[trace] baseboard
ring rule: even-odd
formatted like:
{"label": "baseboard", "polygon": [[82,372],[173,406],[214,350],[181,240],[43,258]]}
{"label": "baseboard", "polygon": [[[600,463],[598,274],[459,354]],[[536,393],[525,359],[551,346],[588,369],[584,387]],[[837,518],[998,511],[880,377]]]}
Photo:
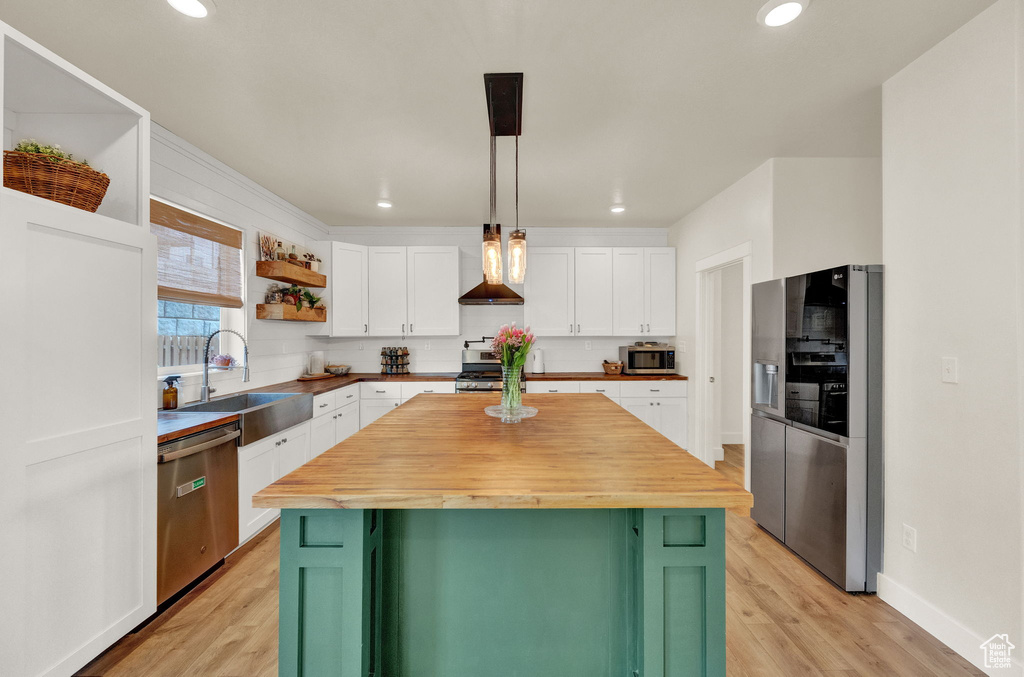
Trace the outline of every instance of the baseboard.
{"label": "baseboard", "polygon": [[988,639],[974,632],[909,589],[883,574],[878,574],[878,597],[914,622],[984,673],[993,677],[1024,677],[1024,665],[1019,656],[1015,657],[1012,668],[985,668],[981,644]]}
{"label": "baseboard", "polygon": [[724,460],[724,447],[714,447],[710,450],[713,462],[722,461]]}
{"label": "baseboard", "polygon": [[743,432],[723,432],[721,435],[722,444],[743,444]]}

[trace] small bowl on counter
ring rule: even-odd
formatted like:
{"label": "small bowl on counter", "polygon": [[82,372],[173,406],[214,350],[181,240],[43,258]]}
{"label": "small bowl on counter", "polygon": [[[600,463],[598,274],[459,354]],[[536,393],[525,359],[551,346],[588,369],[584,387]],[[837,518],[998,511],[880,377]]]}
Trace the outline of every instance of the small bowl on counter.
{"label": "small bowl on counter", "polygon": [[348,374],[351,368],[349,365],[325,365],[325,370],[330,373],[339,376],[343,376]]}

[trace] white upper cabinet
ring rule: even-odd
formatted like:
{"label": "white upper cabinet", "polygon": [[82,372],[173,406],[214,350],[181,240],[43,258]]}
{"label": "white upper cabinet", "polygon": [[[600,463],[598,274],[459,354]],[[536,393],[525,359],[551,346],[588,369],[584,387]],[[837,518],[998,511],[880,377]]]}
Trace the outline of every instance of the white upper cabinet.
{"label": "white upper cabinet", "polygon": [[571,247],[550,247],[546,248],[531,248],[528,254],[528,267],[524,289],[524,322],[537,336],[570,336],[575,334],[575,250]]}
{"label": "white upper cabinet", "polygon": [[646,335],[661,336],[673,336],[676,332],[676,250],[672,247],[644,248],[644,327]]}
{"label": "white upper cabinet", "polygon": [[366,336],[369,331],[369,316],[368,254],[367,247],[338,242],[331,242],[331,268],[328,281],[331,290],[330,317],[330,336]]}
{"label": "white upper cabinet", "polygon": [[454,246],[417,246],[407,248],[407,303],[408,335],[423,336],[458,336],[460,332],[459,298],[459,248]]}
{"label": "white upper cabinet", "polygon": [[633,336],[644,333],[645,311],[645,248],[613,248],[613,333],[617,336]]}
{"label": "white upper cabinet", "polygon": [[614,291],[613,295],[614,317],[614,336],[671,336],[675,334],[676,309],[675,304],[676,283],[675,276],[676,250],[671,247],[650,248],[614,248]]}
{"label": "white upper cabinet", "polygon": [[407,291],[407,247],[367,247],[368,252],[369,320],[369,336],[406,336],[408,324],[406,299]]}
{"label": "white upper cabinet", "polygon": [[612,310],[613,280],[613,249],[609,247],[575,248],[575,334],[581,336],[613,336],[613,314]]}

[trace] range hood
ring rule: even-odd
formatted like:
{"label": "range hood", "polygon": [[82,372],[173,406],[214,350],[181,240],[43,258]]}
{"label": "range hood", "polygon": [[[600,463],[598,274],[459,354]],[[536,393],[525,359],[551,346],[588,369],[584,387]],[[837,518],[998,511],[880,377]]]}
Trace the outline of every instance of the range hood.
{"label": "range hood", "polygon": [[[496,187],[495,164],[495,137],[500,136],[518,136],[521,132],[521,117],[523,74],[519,73],[484,74],[491,142],[491,224],[484,224],[484,233],[495,232],[500,238],[500,225],[495,223],[495,201]],[[524,298],[504,284],[490,284],[485,280],[458,299],[459,305],[523,305]]]}

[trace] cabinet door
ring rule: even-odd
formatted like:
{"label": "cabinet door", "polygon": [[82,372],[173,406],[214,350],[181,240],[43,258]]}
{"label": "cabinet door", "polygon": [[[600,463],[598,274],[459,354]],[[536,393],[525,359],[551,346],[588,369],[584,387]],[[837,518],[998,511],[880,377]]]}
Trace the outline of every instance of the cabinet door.
{"label": "cabinet door", "polygon": [[536,336],[569,336],[575,334],[575,266],[574,249],[570,247],[555,248],[531,248],[528,253],[528,269],[524,286],[524,324],[530,327]]}
{"label": "cabinet door", "polygon": [[644,289],[644,324],[645,334],[661,337],[674,336],[676,332],[676,249],[671,247],[644,248]]}
{"label": "cabinet door", "polygon": [[613,284],[613,266],[612,247],[603,248],[575,248],[575,335],[590,336],[613,336],[612,308]]}
{"label": "cabinet door", "polygon": [[365,399],[360,402],[360,414],[359,419],[360,425],[360,429],[365,427],[378,419],[401,404],[400,399]]}
{"label": "cabinet door", "polygon": [[279,478],[279,448],[276,444],[277,438],[263,440],[239,449],[238,475],[239,523],[239,543],[244,542],[278,516],[278,510],[269,508],[254,508],[251,503],[252,496]]}
{"label": "cabinet door", "polygon": [[613,333],[617,336],[636,336],[645,334],[645,313],[644,292],[645,288],[644,261],[644,248],[613,248]]}
{"label": "cabinet door", "polygon": [[308,461],[310,452],[310,427],[308,423],[304,423],[289,430],[282,434],[279,447],[280,459],[280,476],[283,477]]}
{"label": "cabinet door", "polygon": [[314,418],[310,424],[310,457],[314,458],[329,449],[337,443],[335,432],[335,424],[336,412],[328,412],[327,414]]}
{"label": "cabinet door", "polygon": [[368,247],[368,252],[369,318],[369,336],[405,337],[407,328],[407,272],[405,247]]}
{"label": "cabinet door", "polygon": [[353,403],[340,408],[332,415],[332,422],[335,426],[335,443],[339,444],[346,439],[359,430],[360,412],[360,407],[359,403]]}
{"label": "cabinet door", "polygon": [[425,336],[458,336],[460,332],[458,296],[459,298],[459,247],[439,246],[407,247],[407,309],[409,325],[408,335]]}
{"label": "cabinet door", "polygon": [[687,436],[688,432],[687,419],[687,400],[683,398],[666,398],[655,401],[655,409],[658,420],[657,430],[674,443],[684,448],[688,445]]}
{"label": "cabinet door", "polygon": [[337,242],[331,242],[331,266],[328,283],[331,292],[329,309],[331,336],[365,336],[368,332],[368,256],[367,247]]}
{"label": "cabinet door", "polygon": [[643,398],[620,398],[620,405],[639,419],[653,428],[657,429],[659,422],[656,418],[656,413],[653,399]]}
{"label": "cabinet door", "polygon": [[[156,368],[156,241],[148,229],[4,188],[0,197],[0,229],[5,262],[0,274],[5,289],[23,288],[30,278],[33,297],[49,302],[21,304],[17,313],[0,320],[4,373],[0,388],[0,474],[5,480],[0,496],[0,577],[5,583],[0,602],[4,636],[0,643],[0,673],[8,675],[71,674],[152,614],[156,608]],[[45,252],[61,263],[42,276],[28,257],[10,255],[14,252]],[[116,307],[101,292],[116,289]],[[138,139],[148,141],[148,131],[138,131]],[[134,181],[129,172],[114,180]]]}

